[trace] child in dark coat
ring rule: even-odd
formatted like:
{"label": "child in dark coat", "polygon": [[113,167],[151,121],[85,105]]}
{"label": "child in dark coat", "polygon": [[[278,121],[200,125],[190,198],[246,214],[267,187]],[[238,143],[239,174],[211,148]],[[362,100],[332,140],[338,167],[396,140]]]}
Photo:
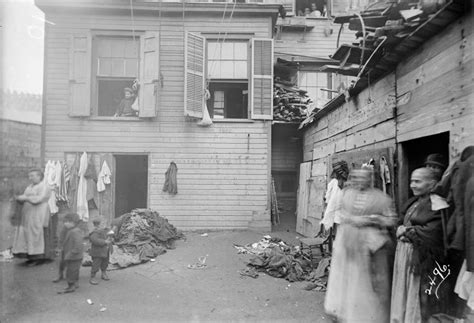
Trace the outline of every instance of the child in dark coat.
{"label": "child in dark coat", "polygon": [[109,234],[110,230],[105,228],[99,228],[101,220],[97,218],[93,220],[94,227],[94,231],[89,235],[89,239],[91,243],[90,255],[92,259],[91,277],[89,282],[93,285],[97,285],[98,281],[95,277],[100,268],[101,271],[101,278],[106,281],[110,279],[107,274],[107,269],[109,262],[109,256],[111,252],[112,242],[112,238]]}
{"label": "child in dark coat", "polygon": [[79,271],[82,263],[83,253],[83,235],[82,231],[78,226],[80,219],[78,214],[71,213],[65,215],[64,221],[64,225],[67,229],[63,243],[62,250],[64,254],[64,258],[66,273],[66,278],[68,285],[66,289],[60,293],[67,293],[74,292],[78,286],[77,283],[79,279]]}
{"label": "child in dark coat", "polygon": [[[64,279],[64,274],[66,263],[64,257],[64,251],[62,250],[60,251],[59,270],[59,274],[57,278],[52,281],[55,283],[57,283]],[[60,232],[59,239],[59,247],[62,248],[68,230],[64,225]]]}

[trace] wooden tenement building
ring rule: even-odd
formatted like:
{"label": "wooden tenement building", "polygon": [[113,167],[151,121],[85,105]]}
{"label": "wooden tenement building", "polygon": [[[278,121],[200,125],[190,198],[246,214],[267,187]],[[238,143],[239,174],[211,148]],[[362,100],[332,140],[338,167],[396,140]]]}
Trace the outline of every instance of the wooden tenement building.
{"label": "wooden tenement building", "polygon": [[[80,1],[36,0],[36,4],[45,14],[45,45],[43,137],[43,160],[64,160],[71,165],[80,153],[87,152],[97,171],[105,160],[112,171],[112,184],[98,197],[98,213],[109,219],[136,208],[148,207],[157,210],[180,229],[225,229],[270,228],[271,128],[273,84],[273,46],[272,35],[279,6],[241,3],[205,3],[126,0]],[[137,112],[127,116],[115,116],[124,95],[124,88],[131,88],[135,79],[138,98],[134,103]],[[166,172],[171,162],[176,162],[178,193],[174,195],[162,191]],[[205,103],[213,122],[211,126],[200,126]]]}

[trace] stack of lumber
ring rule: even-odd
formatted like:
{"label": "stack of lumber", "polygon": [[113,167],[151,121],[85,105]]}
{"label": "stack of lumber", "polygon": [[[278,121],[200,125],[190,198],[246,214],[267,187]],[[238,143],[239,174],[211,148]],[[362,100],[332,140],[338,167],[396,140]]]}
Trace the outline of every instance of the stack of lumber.
{"label": "stack of lumber", "polygon": [[284,83],[275,82],[274,87],[273,114],[274,120],[288,122],[302,122],[309,114],[310,105],[313,101],[307,96],[307,92],[296,87],[283,84]]}

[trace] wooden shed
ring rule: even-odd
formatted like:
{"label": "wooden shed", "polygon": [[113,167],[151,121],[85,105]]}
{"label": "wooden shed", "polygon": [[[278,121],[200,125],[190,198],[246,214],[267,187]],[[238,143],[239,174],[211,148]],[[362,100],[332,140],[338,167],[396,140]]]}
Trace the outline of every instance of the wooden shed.
{"label": "wooden shed", "polygon": [[[270,229],[271,132],[273,71],[273,45],[272,34],[279,6],[238,3],[209,3],[130,0],[82,1],[36,0],[36,5],[45,12],[45,48],[43,148],[45,160],[65,160],[70,166],[81,152],[87,152],[97,171],[106,160],[112,172],[112,183],[97,199],[98,213],[110,219],[137,207],[148,207],[156,210],[180,229]],[[136,79],[139,88],[135,102],[138,112],[131,116],[114,116],[124,94],[124,87],[132,87]],[[177,163],[178,194],[162,192],[166,172],[171,162]],[[199,126],[206,106],[213,122],[209,127]]]}
{"label": "wooden shed", "polygon": [[[398,206],[407,200],[409,193],[409,175],[414,168],[422,166],[428,154],[439,153],[453,161],[467,145],[474,145],[473,56],[473,13],[468,9],[468,1],[447,1],[442,7],[416,28],[408,33],[398,44],[386,51],[371,71],[359,79],[355,86],[349,91],[349,95],[340,95],[333,99],[320,111],[307,120],[303,126],[304,147],[303,162],[300,166],[300,186],[297,231],[306,235],[312,235],[318,231],[324,208],[323,198],[331,171],[332,161],[346,160],[351,168],[360,166],[373,160],[376,186],[383,189],[394,198]],[[391,179],[382,183],[380,168],[382,157],[387,163]]]}

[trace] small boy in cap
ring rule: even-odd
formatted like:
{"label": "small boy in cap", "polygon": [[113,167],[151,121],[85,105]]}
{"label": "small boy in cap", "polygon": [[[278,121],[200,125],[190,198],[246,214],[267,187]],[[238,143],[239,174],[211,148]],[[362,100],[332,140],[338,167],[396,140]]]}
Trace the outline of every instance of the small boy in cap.
{"label": "small boy in cap", "polygon": [[78,214],[70,213],[65,215],[64,220],[64,225],[67,230],[63,243],[62,250],[64,258],[66,273],[66,278],[68,285],[66,289],[58,293],[70,293],[75,291],[78,286],[77,283],[79,279],[79,271],[82,263],[83,255],[83,236],[82,231],[78,226],[80,219]]}
{"label": "small boy in cap", "polygon": [[121,101],[118,108],[117,109],[115,116],[136,116],[136,112],[132,109],[132,106],[135,100],[135,96],[134,91],[130,88],[126,87],[128,88],[124,88],[124,97]]}
{"label": "small boy in cap", "polygon": [[100,268],[101,271],[101,278],[106,281],[110,279],[107,274],[107,269],[109,262],[109,256],[111,252],[112,242],[112,237],[113,231],[106,228],[100,228],[101,220],[100,218],[93,218],[94,231],[90,233],[89,237],[90,243],[91,241],[90,255],[92,259],[92,263],[90,280],[90,284],[95,285],[99,283],[95,277]]}

